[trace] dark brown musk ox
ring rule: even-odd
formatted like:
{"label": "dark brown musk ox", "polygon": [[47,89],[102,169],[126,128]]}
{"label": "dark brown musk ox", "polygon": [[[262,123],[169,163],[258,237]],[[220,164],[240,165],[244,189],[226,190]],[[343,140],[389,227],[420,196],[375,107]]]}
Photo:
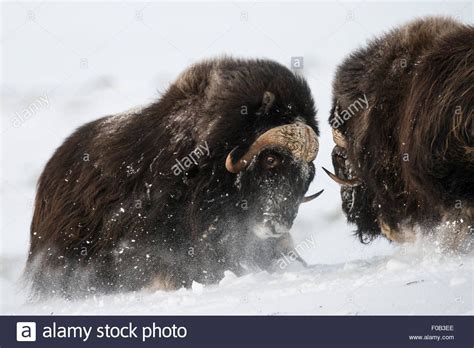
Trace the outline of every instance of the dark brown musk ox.
{"label": "dark brown musk ox", "polygon": [[428,235],[450,249],[470,247],[472,239],[474,204],[474,131],[473,117],[474,97],[474,27],[446,18],[426,18],[413,21],[371,41],[367,46],[350,54],[338,68],[333,86],[333,104],[329,120],[332,127],[335,145],[332,155],[335,174],[328,173],[341,187],[342,206],[349,222],[355,223],[360,241],[367,242],[382,234],[391,240],[399,242],[412,241],[423,235]]}
{"label": "dark brown musk ox", "polygon": [[293,247],[289,233],[300,204],[319,195],[304,196],[315,174],[313,162],[318,152],[318,129],[315,106],[307,83],[282,65],[268,60],[246,60],[223,58],[198,63],[183,72],[158,101],[139,110],[99,119],[80,127],[57,150],[47,164],[39,180],[31,231],[31,242],[26,272],[36,294],[61,294],[68,297],[89,292],[107,292],[145,288],[172,289],[191,286],[193,281],[206,284],[219,281],[227,269],[239,274],[256,268],[267,269]]}

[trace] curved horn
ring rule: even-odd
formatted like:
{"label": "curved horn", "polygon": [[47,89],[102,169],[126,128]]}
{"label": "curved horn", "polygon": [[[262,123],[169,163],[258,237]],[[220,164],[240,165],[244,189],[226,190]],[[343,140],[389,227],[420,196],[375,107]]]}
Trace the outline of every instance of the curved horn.
{"label": "curved horn", "polygon": [[347,142],[342,133],[339,129],[333,128],[332,130],[333,136],[333,140],[336,145],[343,148],[347,148]]}
{"label": "curved horn", "polygon": [[227,170],[232,173],[237,173],[245,169],[255,156],[257,156],[263,149],[274,147],[280,147],[288,149],[292,153],[295,158],[310,162],[315,159],[319,149],[319,145],[318,138],[312,128],[302,123],[294,123],[280,126],[270,129],[258,137],[252,144],[246,153],[234,164],[232,158],[235,147],[228,155],[225,164]]}
{"label": "curved horn", "polygon": [[311,201],[316,198],[324,192],[324,189],[312,195],[304,197],[302,201],[302,203],[306,203]]}
{"label": "curved horn", "polygon": [[352,179],[343,179],[332,173],[323,167],[323,169],[327,175],[337,183],[341,185],[348,186],[352,187],[357,186],[361,184],[361,182],[360,180],[356,178]]}

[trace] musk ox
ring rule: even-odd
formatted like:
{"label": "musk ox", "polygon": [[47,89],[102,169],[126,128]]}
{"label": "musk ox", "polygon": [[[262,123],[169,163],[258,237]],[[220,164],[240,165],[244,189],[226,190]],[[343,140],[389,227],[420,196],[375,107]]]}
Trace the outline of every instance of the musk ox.
{"label": "musk ox", "polygon": [[329,119],[335,144],[332,155],[335,174],[327,173],[341,185],[342,206],[349,222],[357,224],[357,233],[362,241],[368,241],[382,234],[391,240],[401,242],[411,240],[419,234],[442,235],[446,246],[468,246],[472,236],[474,205],[474,133],[473,117],[474,97],[474,28],[446,18],[427,18],[413,21],[374,40],[365,47],[354,52],[338,67],[333,87],[333,105]]}
{"label": "musk ox", "polygon": [[187,69],[168,89],[157,102],[138,110],[99,119],[80,127],[57,150],[47,164],[39,180],[31,231],[31,242],[26,273],[38,294],[58,293],[67,296],[88,291],[106,292],[144,288],[171,289],[190,286],[193,281],[206,284],[219,281],[227,269],[239,274],[255,267],[266,269],[292,247],[289,231],[301,203],[319,195],[304,196],[315,174],[313,162],[318,152],[318,129],[315,106],[307,83],[282,65],[268,60],[241,60],[224,58],[202,62]]}

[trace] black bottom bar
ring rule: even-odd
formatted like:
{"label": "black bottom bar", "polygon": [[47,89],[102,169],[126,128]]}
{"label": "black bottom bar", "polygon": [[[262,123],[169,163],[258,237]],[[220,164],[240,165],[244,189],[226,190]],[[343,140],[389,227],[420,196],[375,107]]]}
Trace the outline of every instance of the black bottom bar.
{"label": "black bottom bar", "polygon": [[174,317],[156,316],[30,316],[0,316],[0,348],[19,347],[135,347],[139,346],[176,347],[358,347],[460,347],[474,347],[473,332],[473,316],[366,316],[358,317],[326,316],[322,317],[306,316],[198,316],[189,317],[179,316]]}

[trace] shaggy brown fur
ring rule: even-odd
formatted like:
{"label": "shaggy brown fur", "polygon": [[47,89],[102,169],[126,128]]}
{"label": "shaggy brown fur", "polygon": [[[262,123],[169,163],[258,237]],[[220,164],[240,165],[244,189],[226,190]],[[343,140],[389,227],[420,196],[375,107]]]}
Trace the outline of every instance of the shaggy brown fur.
{"label": "shaggy brown fur", "polygon": [[[341,131],[347,143],[347,150],[337,146],[333,152],[333,162],[337,175],[345,179],[357,176],[363,184],[354,188],[342,186],[343,208],[350,222],[356,223],[361,240],[370,240],[382,232],[393,240],[402,241],[414,237],[404,233],[418,227],[427,232],[444,222],[450,231],[450,244],[459,245],[462,238],[472,233],[474,206],[474,133],[473,117],[474,97],[474,28],[446,18],[427,18],[414,21],[392,31],[369,43],[366,47],[351,54],[338,68],[333,87],[333,106],[329,120],[331,125]],[[340,111],[349,107],[354,101],[364,96],[368,99],[368,108],[359,108],[357,112],[340,126],[335,121]]]}
{"label": "shaggy brown fur", "polygon": [[[162,284],[168,289],[191,285],[193,281],[211,283],[221,279],[225,270],[243,273],[242,264],[266,268],[280,255],[279,238],[261,240],[251,231],[266,213],[265,222],[284,231],[291,226],[303,197],[314,175],[314,166],[310,163],[301,163],[281,149],[267,150],[244,172],[233,174],[225,169],[226,155],[237,146],[234,155],[238,158],[260,134],[276,126],[297,122],[305,123],[318,133],[313,100],[306,82],[278,63],[262,60],[217,59],[203,62],[187,69],[158,101],[142,109],[125,114],[106,117],[83,126],[68,138],[48,162],[39,180],[33,220],[31,226],[31,244],[26,274],[39,293],[60,293],[66,296],[79,292],[130,290]],[[179,175],[173,168],[177,162],[194,152],[200,145],[210,150]],[[281,160],[280,166],[266,170],[261,165],[261,160],[270,153]],[[288,232],[281,239],[288,239]]]}

